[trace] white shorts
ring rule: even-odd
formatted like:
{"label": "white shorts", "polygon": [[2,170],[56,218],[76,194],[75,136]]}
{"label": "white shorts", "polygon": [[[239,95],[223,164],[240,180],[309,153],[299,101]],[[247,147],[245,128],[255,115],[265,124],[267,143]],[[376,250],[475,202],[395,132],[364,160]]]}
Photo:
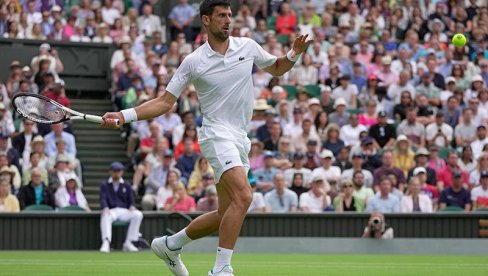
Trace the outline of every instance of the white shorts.
{"label": "white shorts", "polygon": [[238,140],[233,140],[218,138],[205,139],[205,140],[199,142],[201,151],[212,167],[214,171],[216,184],[218,183],[223,173],[233,167],[242,166],[246,169],[246,175],[250,168],[248,156],[251,146],[251,141],[246,137]]}

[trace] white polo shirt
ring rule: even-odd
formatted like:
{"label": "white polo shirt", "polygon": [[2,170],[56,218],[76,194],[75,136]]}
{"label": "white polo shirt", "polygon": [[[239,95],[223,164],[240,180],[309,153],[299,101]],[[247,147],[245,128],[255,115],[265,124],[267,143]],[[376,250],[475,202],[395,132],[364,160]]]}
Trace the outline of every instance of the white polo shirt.
{"label": "white polo shirt", "polygon": [[203,116],[203,124],[199,136],[200,141],[211,138],[220,138],[225,139],[234,138],[241,139],[247,135],[247,128],[252,116],[254,101],[252,75],[253,63],[262,68],[268,67],[276,62],[277,58],[267,52],[252,39],[229,37],[229,48],[224,56],[214,51],[207,42],[185,58],[168,85],[166,90],[178,98],[182,91],[191,83],[195,85]]}

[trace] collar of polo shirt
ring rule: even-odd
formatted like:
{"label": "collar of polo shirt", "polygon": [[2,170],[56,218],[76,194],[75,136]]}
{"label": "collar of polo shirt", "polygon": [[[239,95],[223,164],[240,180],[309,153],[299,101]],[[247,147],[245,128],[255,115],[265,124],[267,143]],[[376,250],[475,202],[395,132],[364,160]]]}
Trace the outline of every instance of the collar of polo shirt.
{"label": "collar of polo shirt", "polygon": [[[213,50],[210,45],[208,41],[204,44],[206,48],[207,56],[210,57],[219,54],[219,53]],[[233,38],[231,37],[229,37],[229,43],[228,52],[232,51],[236,51],[237,49],[236,43],[235,43]]]}

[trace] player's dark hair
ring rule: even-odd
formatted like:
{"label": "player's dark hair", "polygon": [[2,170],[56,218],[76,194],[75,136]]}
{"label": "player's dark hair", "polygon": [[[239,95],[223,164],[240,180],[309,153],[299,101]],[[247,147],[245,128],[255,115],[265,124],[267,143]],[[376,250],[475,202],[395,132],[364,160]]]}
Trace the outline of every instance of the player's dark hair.
{"label": "player's dark hair", "polygon": [[204,0],[200,5],[200,17],[205,16],[203,15],[210,16],[211,16],[215,7],[217,6],[221,6],[230,7],[230,1],[228,0]]}

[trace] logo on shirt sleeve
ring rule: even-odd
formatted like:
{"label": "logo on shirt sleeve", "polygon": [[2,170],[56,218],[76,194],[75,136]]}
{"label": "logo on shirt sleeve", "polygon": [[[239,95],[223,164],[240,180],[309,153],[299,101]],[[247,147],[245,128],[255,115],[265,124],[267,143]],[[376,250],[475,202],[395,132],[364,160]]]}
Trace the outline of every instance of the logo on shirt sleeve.
{"label": "logo on shirt sleeve", "polygon": [[243,57],[239,57],[239,61],[241,61],[245,59],[245,57],[241,56]]}

